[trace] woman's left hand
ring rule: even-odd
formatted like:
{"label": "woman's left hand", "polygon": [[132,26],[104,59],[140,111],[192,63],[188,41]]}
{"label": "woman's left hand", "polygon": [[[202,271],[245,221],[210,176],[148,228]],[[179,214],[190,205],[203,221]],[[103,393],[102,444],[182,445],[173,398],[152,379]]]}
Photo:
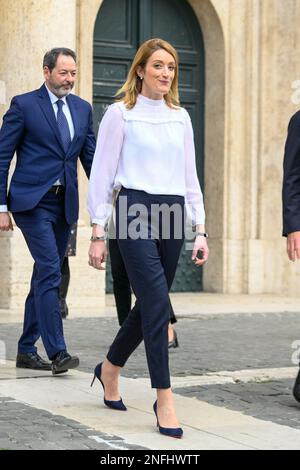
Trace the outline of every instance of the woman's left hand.
{"label": "woman's left hand", "polygon": [[[194,262],[195,266],[200,266],[204,264],[207,260],[209,255],[209,250],[207,244],[206,237],[202,236],[196,236],[193,249],[192,255],[192,259]],[[199,250],[202,254],[201,258],[197,257]]]}

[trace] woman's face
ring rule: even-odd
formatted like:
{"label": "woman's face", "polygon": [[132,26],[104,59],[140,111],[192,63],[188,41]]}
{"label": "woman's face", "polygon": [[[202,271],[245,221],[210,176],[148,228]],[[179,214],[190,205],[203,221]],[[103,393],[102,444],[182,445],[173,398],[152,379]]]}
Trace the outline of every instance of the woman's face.
{"label": "woman's face", "polygon": [[176,66],[174,57],[169,53],[163,49],[159,49],[150,56],[144,68],[139,67],[138,74],[142,80],[142,87],[141,94],[152,99],[160,99],[169,92],[173,80],[175,75],[175,68]]}

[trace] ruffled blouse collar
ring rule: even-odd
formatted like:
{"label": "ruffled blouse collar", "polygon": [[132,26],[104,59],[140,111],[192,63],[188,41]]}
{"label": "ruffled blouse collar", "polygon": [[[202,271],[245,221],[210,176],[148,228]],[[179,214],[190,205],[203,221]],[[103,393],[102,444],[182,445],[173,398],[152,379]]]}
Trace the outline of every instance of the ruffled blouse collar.
{"label": "ruffled blouse collar", "polygon": [[159,107],[159,106],[163,106],[165,105],[165,101],[162,97],[162,99],[156,99],[158,100],[148,98],[143,95],[139,94],[137,98],[137,101],[141,104],[142,104]]}

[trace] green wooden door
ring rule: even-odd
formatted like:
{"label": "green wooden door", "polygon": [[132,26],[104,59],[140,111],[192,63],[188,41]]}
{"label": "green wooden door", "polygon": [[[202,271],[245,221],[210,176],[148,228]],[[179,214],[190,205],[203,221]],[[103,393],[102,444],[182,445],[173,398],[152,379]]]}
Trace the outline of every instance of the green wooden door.
{"label": "green wooden door", "polygon": [[[104,0],[101,7],[95,24],[94,35],[94,47],[93,100],[95,129],[96,133],[102,117],[108,105],[113,102],[115,92],[124,82],[130,67],[131,62],[139,46],[146,40],[153,37],[159,37],[168,41],[176,48],[179,54],[180,65],[179,84],[181,105],[185,107],[190,114],[194,127],[198,177],[203,188],[204,110],[204,51],[202,35],[200,27],[192,9],[186,0]],[[198,291],[202,290],[202,269],[196,268],[190,260],[191,252],[183,248],[172,290],[177,292]],[[106,286],[106,292],[112,292],[112,282],[109,263],[107,263]]]}

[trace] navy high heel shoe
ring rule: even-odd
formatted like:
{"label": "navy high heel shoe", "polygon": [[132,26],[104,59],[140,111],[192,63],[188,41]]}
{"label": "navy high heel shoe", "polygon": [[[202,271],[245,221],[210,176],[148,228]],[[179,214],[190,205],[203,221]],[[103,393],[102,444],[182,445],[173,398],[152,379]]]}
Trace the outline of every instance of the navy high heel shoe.
{"label": "navy high heel shoe", "polygon": [[157,412],[157,401],[155,401],[155,403],[153,405],[153,409],[156,416],[157,422],[157,426],[159,429],[159,431],[160,433],[169,437],[177,438],[178,439],[182,438],[183,432],[182,428],[165,428],[160,426],[159,424]]}
{"label": "navy high heel shoe", "polygon": [[95,367],[94,371],[94,375],[93,379],[91,383],[91,388],[93,385],[96,377],[99,380],[103,388],[104,392],[104,404],[108,407],[112,409],[122,411],[126,411],[127,409],[122,400],[123,399],[121,399],[117,401],[110,401],[105,399],[105,388],[103,383],[101,379],[101,375],[102,365],[104,363],[100,363]]}

